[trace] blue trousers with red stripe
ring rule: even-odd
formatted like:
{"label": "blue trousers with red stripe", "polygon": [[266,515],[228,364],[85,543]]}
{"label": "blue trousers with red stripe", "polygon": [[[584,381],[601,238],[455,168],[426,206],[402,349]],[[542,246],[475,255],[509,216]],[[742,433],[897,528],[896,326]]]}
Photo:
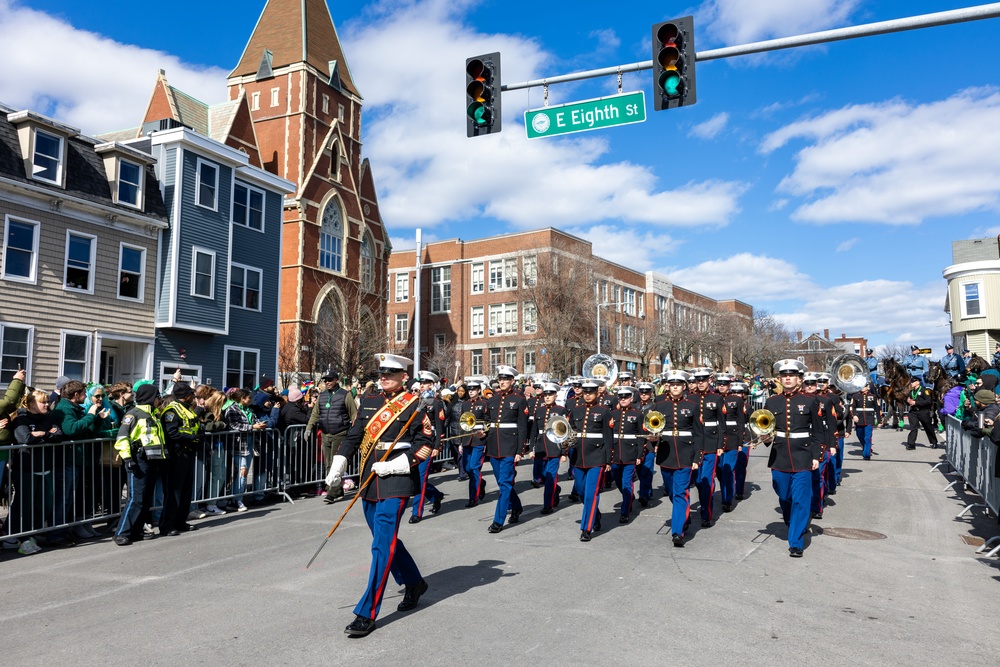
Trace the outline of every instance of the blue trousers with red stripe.
{"label": "blue trousers with red stripe", "polygon": [[500,458],[490,457],[490,461],[499,490],[499,495],[495,511],[494,522],[500,525],[504,524],[509,509],[518,514],[522,511],[522,506],[517,493],[513,487],[516,473],[514,456]]}
{"label": "blue trousers with red stripe", "polygon": [[689,492],[692,468],[670,469],[661,467],[661,473],[665,490],[672,500],[671,531],[673,535],[683,536],[686,528],[690,513],[690,501]]}
{"label": "blue trousers with red stripe", "polygon": [[592,531],[599,513],[599,495],[603,485],[603,466],[584,468],[577,467],[574,471],[574,480],[578,479],[582,481],[583,510],[580,524],[581,530]]}
{"label": "blue trousers with red stripe", "polygon": [[533,457],[532,472],[532,481],[537,484],[543,483],[544,479],[544,471],[547,461],[544,457],[538,456]]}
{"label": "blue trousers with red stripe", "polygon": [[363,499],[362,503],[365,519],[373,535],[372,548],[372,561],[366,591],[353,611],[357,615],[373,619],[378,615],[388,578],[391,573],[397,585],[408,586],[417,584],[423,579],[417,566],[401,541],[397,539],[397,532],[409,498],[402,497],[375,501]]}
{"label": "blue trousers with red stripe", "polygon": [[837,451],[836,455],[831,454],[824,473],[825,485],[827,494],[835,492],[839,483],[844,444],[844,438],[839,438],[837,442]]}
{"label": "blue trousers with red stripe", "polygon": [[560,457],[546,458],[536,457],[536,461],[540,459],[544,462],[542,477],[544,486],[543,501],[543,508],[553,508],[556,504],[558,475],[560,464]]}
{"label": "blue trousers with red stripe", "polygon": [[644,454],[641,465],[638,468],[639,488],[637,497],[649,500],[652,494],[652,487],[655,469],[655,452],[650,451]]}
{"label": "blue trousers with red stripe", "polygon": [[811,494],[811,487],[812,471],[787,472],[772,470],[772,485],[778,497],[784,521],[788,528],[788,541],[789,547],[804,548],[804,536],[809,520],[809,506]]}
{"label": "blue trousers with red stripe", "polygon": [[482,468],[484,460],[485,445],[467,445],[463,447],[463,457],[465,470],[468,476],[469,493],[471,501],[478,501],[479,493],[482,482]]}
{"label": "blue trousers with red stripe", "polygon": [[748,446],[741,446],[737,451],[737,460],[734,468],[735,488],[735,494],[738,496],[745,496],[745,490],[746,473],[748,465],[750,448]]}
{"label": "blue trousers with red stripe", "polygon": [[824,505],[824,501],[826,489],[825,476],[826,469],[830,462],[830,456],[828,451],[824,451],[821,457],[818,469],[811,472],[812,478],[812,494],[810,506],[810,511],[814,513],[822,513]]}
{"label": "blue trousers with red stripe", "polygon": [[630,516],[634,498],[634,493],[633,478],[636,464],[616,464],[612,466],[611,471],[616,486],[622,495],[621,516],[626,518]]}
{"label": "blue trousers with red stripe", "polygon": [[713,501],[717,461],[717,456],[714,450],[713,452],[704,454],[702,462],[697,471],[696,485],[698,490],[700,505],[700,513],[703,521],[711,521],[713,517]]}
{"label": "blue trousers with red stripe", "polygon": [[420,462],[418,466],[418,472],[421,482],[420,488],[417,494],[413,497],[412,508],[412,516],[421,517],[423,513],[424,505],[429,498],[432,503],[439,497],[443,499],[444,494],[428,481],[431,468],[432,460],[428,458]]}
{"label": "blue trousers with red stripe", "polygon": [[738,449],[725,451],[719,461],[716,470],[716,474],[720,484],[722,505],[732,505],[735,493],[735,468],[738,456]]}

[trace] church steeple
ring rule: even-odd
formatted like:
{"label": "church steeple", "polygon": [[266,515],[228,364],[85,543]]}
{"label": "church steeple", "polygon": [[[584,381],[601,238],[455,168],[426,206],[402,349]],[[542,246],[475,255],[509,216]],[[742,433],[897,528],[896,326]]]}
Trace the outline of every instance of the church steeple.
{"label": "church steeple", "polygon": [[331,84],[357,96],[361,97],[353,81],[331,16],[325,0],[268,0],[239,61],[229,78],[257,75],[262,69],[262,60],[268,58],[271,72],[295,63],[307,63],[326,76],[332,76],[335,69],[340,81]]}

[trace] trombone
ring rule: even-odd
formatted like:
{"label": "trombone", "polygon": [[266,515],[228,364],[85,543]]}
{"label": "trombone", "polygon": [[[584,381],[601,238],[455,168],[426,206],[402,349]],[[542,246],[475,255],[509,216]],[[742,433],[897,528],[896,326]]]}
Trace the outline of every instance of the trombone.
{"label": "trombone", "polygon": [[750,415],[748,423],[749,428],[755,437],[750,443],[750,447],[754,448],[762,442],[762,438],[766,436],[770,436],[776,431],[776,420],[775,416],[771,411],[764,409],[757,409]]}
{"label": "trombone", "polygon": [[464,433],[457,435],[448,437],[441,440],[443,442],[455,439],[469,437],[473,431],[481,430],[485,436],[494,424],[477,418],[473,412],[463,412],[459,418],[459,428]]}

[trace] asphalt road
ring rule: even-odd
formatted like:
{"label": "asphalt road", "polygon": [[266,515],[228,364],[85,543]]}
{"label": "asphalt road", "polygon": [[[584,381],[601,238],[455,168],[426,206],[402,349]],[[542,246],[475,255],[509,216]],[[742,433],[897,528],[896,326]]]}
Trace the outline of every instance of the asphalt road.
{"label": "asphalt road", "polygon": [[[521,465],[518,488],[526,508],[520,524],[488,535],[497,489],[490,475],[486,502],[465,510],[466,488],[451,471],[431,477],[447,495],[442,512],[399,531],[431,587],[416,611],[396,612],[403,591],[390,582],[375,633],[355,640],[343,634],[368,574],[371,537],[356,506],[309,571],[304,566],[347,503],[327,506],[316,498],[259,507],[247,513],[201,520],[199,531],[118,548],[108,538],[27,557],[4,551],[0,565],[0,655],[8,666],[62,662],[109,665],[386,664],[566,665],[659,663],[692,665],[803,664],[814,660],[831,665],[927,665],[995,663],[1000,647],[995,627],[1000,593],[1000,559],[982,560],[962,536],[990,537],[1000,530],[983,512],[955,520],[967,497],[961,489],[943,492],[948,478],[930,468],[943,454],[924,446],[910,453],[900,445],[903,433],[878,430],[873,461],[863,462],[857,442],[848,442],[845,482],[807,538],[804,558],[791,560],[763,452],[752,456],[748,480],[751,495],[709,529],[701,529],[696,517],[688,544],[681,550],[670,545],[669,504],[658,498],[627,526],[615,522],[616,490],[601,495],[605,529],[589,543],[579,543],[580,505],[563,504],[550,516],[540,516],[542,491],[529,487],[530,470]],[[886,539],[858,540],[832,536],[836,527],[883,533]]]}

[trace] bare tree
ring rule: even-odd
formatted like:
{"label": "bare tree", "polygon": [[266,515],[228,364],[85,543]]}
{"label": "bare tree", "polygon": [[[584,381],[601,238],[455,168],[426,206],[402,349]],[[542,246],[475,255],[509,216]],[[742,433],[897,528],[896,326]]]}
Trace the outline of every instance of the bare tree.
{"label": "bare tree", "polygon": [[667,338],[664,328],[657,317],[647,317],[639,327],[638,337],[639,336],[636,354],[640,360],[639,376],[648,376],[653,359],[660,359],[666,347]]}
{"label": "bare tree", "polygon": [[523,291],[536,305],[539,342],[546,350],[544,357],[547,371],[558,377],[564,377],[580,370],[580,366],[585,351],[593,349],[595,340],[596,299],[590,266],[582,261],[550,255],[539,257],[535,284],[523,286]]}
{"label": "bare tree", "polygon": [[453,342],[436,348],[432,354],[425,356],[421,367],[434,373],[441,377],[452,378],[455,372],[455,362],[458,357],[457,346]]}
{"label": "bare tree", "polygon": [[904,358],[910,354],[910,350],[908,346],[900,344],[892,344],[884,347],[879,357],[879,361],[890,357],[901,363]]}

